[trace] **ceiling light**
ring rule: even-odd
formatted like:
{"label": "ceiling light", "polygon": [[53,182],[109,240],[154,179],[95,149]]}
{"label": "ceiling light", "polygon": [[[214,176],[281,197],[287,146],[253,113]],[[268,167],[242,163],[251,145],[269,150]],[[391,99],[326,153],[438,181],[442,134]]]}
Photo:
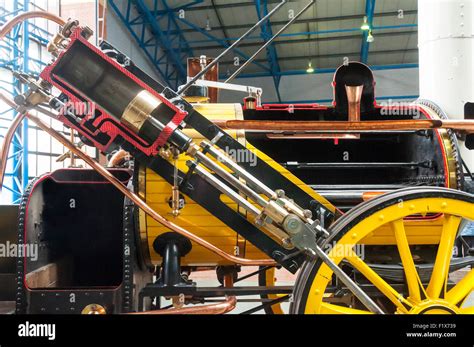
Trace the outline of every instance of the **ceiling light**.
{"label": "ceiling light", "polygon": [[314,67],[313,69],[311,61],[309,61],[308,66],[306,70],[307,73],[313,73],[314,71]]}
{"label": "ceiling light", "polygon": [[368,34],[366,42],[367,41],[368,43],[372,43],[374,40],[374,36],[372,35],[372,31],[370,30]]}
{"label": "ceiling light", "polygon": [[370,30],[370,25],[369,25],[367,16],[364,16],[363,23],[360,28],[365,31]]}
{"label": "ceiling light", "polygon": [[209,18],[207,18],[205,30],[207,31],[211,31],[212,29],[210,25],[210,21]]}

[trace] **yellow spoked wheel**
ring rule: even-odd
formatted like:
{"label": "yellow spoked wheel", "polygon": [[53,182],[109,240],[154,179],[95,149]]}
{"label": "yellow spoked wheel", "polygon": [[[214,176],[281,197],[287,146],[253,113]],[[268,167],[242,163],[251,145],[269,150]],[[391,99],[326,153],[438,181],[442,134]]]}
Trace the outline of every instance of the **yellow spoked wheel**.
{"label": "yellow spoked wheel", "polygon": [[[449,279],[454,267],[452,260],[454,243],[459,231],[468,223],[474,221],[474,196],[454,190],[439,188],[420,187],[405,189],[384,195],[359,205],[338,220],[330,229],[331,235],[324,245],[330,258],[350,273],[363,290],[387,313],[414,314],[459,314],[474,313],[474,271],[471,266],[456,271],[456,280]],[[371,313],[340,284],[328,266],[318,259],[304,264],[295,285],[292,313],[325,314],[360,314]],[[381,239],[387,253],[391,249],[396,258],[393,264],[375,264],[366,260],[369,247],[381,247]],[[418,254],[425,251],[425,263],[419,263]],[[364,256],[360,250],[366,248]],[[397,269],[399,273],[397,282]]]}

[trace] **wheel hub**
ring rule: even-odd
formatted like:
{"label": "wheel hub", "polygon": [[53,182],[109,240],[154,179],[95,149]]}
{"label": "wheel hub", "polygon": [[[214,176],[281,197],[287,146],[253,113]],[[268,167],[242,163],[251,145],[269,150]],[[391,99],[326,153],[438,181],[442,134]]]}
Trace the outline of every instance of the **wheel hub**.
{"label": "wheel hub", "polygon": [[444,300],[424,300],[413,307],[408,313],[411,314],[459,314],[459,308],[451,304]]}

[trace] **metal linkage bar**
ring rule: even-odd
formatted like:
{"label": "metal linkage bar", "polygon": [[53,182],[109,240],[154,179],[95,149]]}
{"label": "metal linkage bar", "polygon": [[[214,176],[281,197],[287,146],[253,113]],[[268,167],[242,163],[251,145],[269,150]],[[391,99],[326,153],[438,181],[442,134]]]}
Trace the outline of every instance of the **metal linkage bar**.
{"label": "metal linkage bar", "polygon": [[281,165],[287,168],[294,169],[320,169],[343,168],[349,168],[353,169],[358,168],[405,168],[413,169],[418,168],[430,168],[432,165],[432,161],[424,161],[420,162],[333,162],[311,163],[307,163],[291,162],[281,163]]}
{"label": "metal linkage bar", "polygon": [[241,191],[255,202],[261,206],[264,207],[269,203],[258,194],[244,183],[228,172],[206,156],[206,155],[201,152],[197,152],[196,156],[201,163],[208,168],[213,171],[229,183]]}
{"label": "metal linkage bar", "polygon": [[267,40],[265,44],[260,47],[244,64],[242,64],[240,68],[233,73],[224,83],[228,83],[241,73],[252,61],[278,37],[308,9],[315,3],[315,0],[312,0],[297,14],[287,23],[274,35],[271,38]]}
{"label": "metal linkage bar", "polygon": [[384,314],[381,308],[359,287],[337,264],[333,262],[327,254],[317,245],[316,245],[315,249],[308,250],[314,257],[318,257],[333,271],[337,278],[339,278],[354,295],[371,311],[375,313]]}
{"label": "metal linkage bar", "polygon": [[194,295],[197,297],[218,297],[228,295],[243,296],[247,296],[263,294],[290,294],[293,290],[293,286],[274,286],[270,287],[260,286],[245,286],[237,287],[238,286],[230,288],[220,287],[196,287],[195,290],[196,290]]}
{"label": "metal linkage bar", "polygon": [[[252,213],[257,216],[262,212],[258,209],[243,197],[241,196],[218,179],[210,173],[198,165],[193,169],[197,174],[208,182],[213,186],[231,199],[236,203],[244,207],[248,211]],[[192,164],[192,162],[187,163],[190,167]]]}
{"label": "metal linkage bar", "polygon": [[[274,83],[274,86],[278,100],[281,102],[281,97],[280,93],[279,88],[281,77],[278,73],[281,71],[279,63],[278,54],[276,49],[274,45],[270,42],[266,47],[267,59]],[[257,13],[259,20],[264,15],[268,14],[268,0],[255,0],[255,4]],[[264,41],[271,41],[272,33],[272,25],[269,19],[261,28],[261,36]]]}
{"label": "metal linkage bar", "polygon": [[205,148],[207,152],[230,169],[237,175],[245,180],[247,184],[251,184],[259,192],[265,194],[267,197],[271,198],[275,196],[275,192],[267,186],[245,170],[236,163],[229,157],[221,152],[216,148],[205,141],[202,142],[201,147]]}
{"label": "metal linkage bar", "polygon": [[240,313],[242,315],[251,314],[259,311],[267,307],[270,307],[276,304],[278,304],[286,301],[289,300],[290,296],[289,295],[285,295],[281,297],[264,303],[258,306],[248,310]]}
{"label": "metal linkage bar", "polygon": [[194,82],[202,77],[229,52],[237,46],[242,41],[247,37],[260,26],[286,3],[287,0],[282,0],[277,6],[264,17],[253,26],[237,40],[230,46],[225,50],[208,65],[197,74],[187,83],[179,90],[178,95],[181,95],[194,84]]}

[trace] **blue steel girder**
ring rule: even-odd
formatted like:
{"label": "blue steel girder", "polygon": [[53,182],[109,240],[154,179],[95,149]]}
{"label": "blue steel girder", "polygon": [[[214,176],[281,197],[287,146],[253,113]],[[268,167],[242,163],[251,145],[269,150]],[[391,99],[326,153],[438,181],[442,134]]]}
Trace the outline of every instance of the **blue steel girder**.
{"label": "blue steel girder", "polygon": [[[187,42],[179,27],[176,15],[179,13],[168,6],[167,0],[154,0],[152,5],[150,6],[142,0],[128,0],[123,7],[124,2],[117,0],[109,0],[110,6],[125,25],[132,36],[156,69],[166,84],[176,90],[178,86],[186,81],[187,73],[185,65],[186,58],[194,55],[193,50]],[[175,32],[175,34],[170,34],[170,32]]]}
{"label": "blue steel girder", "polygon": [[[315,35],[324,35],[336,33],[341,33],[360,32],[360,26],[355,28],[332,29],[330,30],[306,31],[295,32],[291,33],[283,33],[279,35],[279,38],[292,37]],[[377,31],[381,30],[396,29],[417,28],[417,24],[397,24],[399,25],[378,26],[374,26],[372,29]],[[202,44],[212,42],[215,40],[207,39],[203,40],[192,40],[187,42],[191,45],[197,44],[203,47]],[[247,40],[260,40],[262,37],[253,35],[248,37]],[[236,41],[240,37],[228,37],[227,40],[230,41]],[[402,30],[401,33],[405,33]],[[334,38],[337,39],[337,37]]]}
{"label": "blue steel girder", "polygon": [[[205,36],[211,41],[220,44],[223,48],[227,48],[231,45],[227,42],[229,40],[219,38],[211,34],[207,31],[192,23],[188,21],[184,18],[178,17],[179,21],[180,21],[191,28]],[[247,60],[251,57],[247,55],[240,50],[234,47],[233,51],[243,58]],[[255,61],[251,62],[266,71],[270,71],[270,68],[267,66]]]}
{"label": "blue steel girder", "polygon": [[155,15],[159,15],[166,14],[170,12],[178,12],[182,10],[186,10],[188,8],[198,4],[201,4],[205,1],[203,0],[193,0],[195,1],[190,1],[189,3],[182,5],[177,6],[179,7],[169,8],[169,7],[165,10],[156,10],[152,13]]}
{"label": "blue steel girder", "polygon": [[[30,41],[35,41],[41,45],[45,46],[51,34],[33,23],[26,21],[15,26],[4,40],[0,48],[1,52],[1,64],[2,68],[14,71],[21,71],[27,73],[38,73],[44,65],[40,60],[29,57],[29,51]],[[5,176],[9,177],[9,182],[4,185],[6,191],[11,192],[11,203],[18,203],[22,194],[29,183],[28,156],[28,121],[25,119],[18,130],[14,135],[10,152],[8,156],[9,163],[7,166],[8,171]],[[28,11],[30,0],[15,0],[9,3],[9,8],[2,7],[0,10],[1,25],[7,20],[20,13]],[[7,92],[13,97],[24,91],[25,87],[13,79],[11,82],[3,81],[1,82],[9,85],[9,88],[3,86],[1,89]],[[12,120],[16,113],[12,108],[2,111],[2,120]]]}
{"label": "blue steel girder", "polygon": [[[272,42],[266,49],[267,58],[274,82],[276,93],[279,101],[281,101],[281,98],[279,90],[280,80],[281,80],[280,69],[277,52],[274,44]],[[255,4],[258,17],[259,21],[268,14],[268,4],[267,0],[255,0]],[[264,42],[268,41],[273,35],[271,22],[269,18],[261,27],[261,36]]]}
{"label": "blue steel girder", "polygon": [[[367,40],[369,31],[365,30],[363,33],[362,41],[361,45],[360,60],[362,63],[367,64],[370,44]],[[366,0],[366,4],[365,13],[367,17],[367,21],[370,28],[371,31],[373,27],[373,22],[375,6],[375,0]]]}
{"label": "blue steel girder", "polygon": [[[406,69],[417,68],[420,66],[416,63],[404,63],[406,64],[382,65],[375,65],[369,66],[373,71],[384,70],[389,70]],[[239,78],[252,78],[271,77],[271,73],[267,72],[259,72],[255,73],[250,73],[239,75]],[[307,70],[289,70],[287,71],[283,71],[279,73],[282,76],[287,76],[308,75]],[[314,74],[318,74],[333,73],[336,71],[336,68],[319,68],[315,70]],[[220,79],[224,79],[227,77],[221,74]]]}

